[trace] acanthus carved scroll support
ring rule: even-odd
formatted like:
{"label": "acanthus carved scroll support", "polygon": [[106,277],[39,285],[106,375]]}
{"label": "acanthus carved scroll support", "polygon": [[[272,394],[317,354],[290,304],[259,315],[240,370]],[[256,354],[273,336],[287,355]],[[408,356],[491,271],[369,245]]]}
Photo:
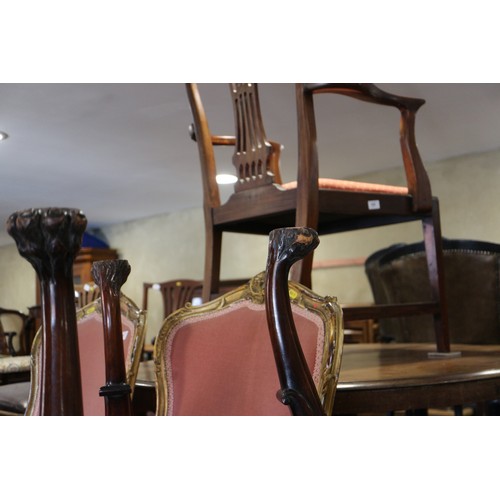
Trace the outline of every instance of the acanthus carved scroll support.
{"label": "acanthus carved scroll support", "polygon": [[324,415],[324,411],[302,350],[293,319],[288,290],[288,276],[291,266],[314,250],[319,245],[319,239],[316,231],[308,228],[280,228],[271,232],[270,236],[266,280],[266,312],[270,335],[281,387],[277,398],[284,404],[289,405],[293,415]]}

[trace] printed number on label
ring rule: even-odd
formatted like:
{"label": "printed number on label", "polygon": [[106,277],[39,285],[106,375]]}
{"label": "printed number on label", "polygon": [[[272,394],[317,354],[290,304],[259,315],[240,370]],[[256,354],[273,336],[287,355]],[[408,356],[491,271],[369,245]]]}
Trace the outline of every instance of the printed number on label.
{"label": "printed number on label", "polygon": [[368,203],[368,209],[371,210],[379,210],[380,208],[380,201],[378,200],[369,200]]}

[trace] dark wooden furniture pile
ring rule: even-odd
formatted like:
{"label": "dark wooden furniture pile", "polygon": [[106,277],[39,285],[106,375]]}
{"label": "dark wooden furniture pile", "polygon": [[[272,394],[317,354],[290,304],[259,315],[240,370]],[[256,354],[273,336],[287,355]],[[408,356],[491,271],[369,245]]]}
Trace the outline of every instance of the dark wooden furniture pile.
{"label": "dark wooden furniture pile", "polygon": [[[16,242],[19,253],[34,267],[41,286],[42,322],[41,360],[40,415],[83,415],[82,393],[77,338],[75,299],[73,280],[73,261],[80,247],[87,220],[83,213],[75,209],[48,208],[27,210],[12,214],[7,221],[7,230]],[[119,290],[127,275],[124,269],[128,265],[122,261],[111,260],[97,269],[95,276],[101,289],[103,308],[103,325],[110,349],[106,348],[107,380],[102,390],[107,402],[107,414],[130,414],[130,388],[126,389],[126,381],[123,375],[123,346],[117,350],[117,345],[122,341],[120,320],[116,321],[116,311],[120,312],[119,299]],[[117,405],[128,398],[128,403],[116,409]]]}

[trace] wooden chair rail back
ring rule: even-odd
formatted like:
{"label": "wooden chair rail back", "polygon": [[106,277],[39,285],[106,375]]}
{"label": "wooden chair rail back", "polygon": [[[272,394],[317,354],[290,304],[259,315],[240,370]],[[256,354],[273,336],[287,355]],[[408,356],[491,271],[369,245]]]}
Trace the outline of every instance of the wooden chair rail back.
{"label": "wooden chair rail back", "polygon": [[194,297],[201,296],[203,282],[198,280],[182,279],[178,279],[155,283],[143,283],[143,310],[148,310],[148,293],[151,289],[159,291],[162,295],[163,313],[163,317],[165,318],[174,311],[184,306],[187,302],[191,302]]}

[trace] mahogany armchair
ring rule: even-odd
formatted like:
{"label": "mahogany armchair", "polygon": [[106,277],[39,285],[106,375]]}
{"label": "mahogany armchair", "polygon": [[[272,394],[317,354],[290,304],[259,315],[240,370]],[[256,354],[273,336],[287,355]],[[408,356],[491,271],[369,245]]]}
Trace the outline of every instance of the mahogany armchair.
{"label": "mahogany armchair", "polygon": [[82,284],[74,284],[75,294],[75,303],[77,310],[93,302],[100,297],[100,290],[98,286],[93,282],[89,282]]}
{"label": "mahogany armchair", "polygon": [[267,272],[258,275],[242,286],[200,306],[187,306],[174,312],[165,321],[155,344],[155,369],[157,393],[156,415],[290,415],[330,415],[332,411],[343,346],[342,311],[334,298],[319,296],[298,283],[288,282],[288,272],[291,264],[316,246],[318,242],[317,234],[307,229],[287,228],[271,232]]}
{"label": "mahogany armchair", "polygon": [[[202,281],[186,279],[178,279],[155,283],[143,282],[143,301],[142,310],[148,311],[148,292],[152,289],[161,293],[163,306],[163,319],[176,310],[182,307],[187,303],[192,301],[195,296],[201,296],[202,286]],[[153,338],[150,344],[144,344],[144,359],[152,359],[155,338]]]}
{"label": "mahogany armchair", "polygon": [[202,281],[184,279],[178,279],[155,283],[143,283],[143,310],[148,310],[148,294],[149,290],[156,290],[161,293],[163,305],[163,312],[164,318],[193,299],[198,293],[201,297]]}
{"label": "mahogany armchair", "polygon": [[[207,300],[219,292],[222,236],[224,232],[267,234],[275,228],[293,226],[306,226],[317,230],[319,234],[329,234],[417,220],[422,221],[428,267],[432,291],[432,299],[426,303],[395,304],[366,308],[348,308],[344,310],[346,320],[421,314],[432,315],[437,351],[447,354],[450,350],[444,287],[440,220],[438,200],[432,194],[429,180],[417,149],[414,132],[416,111],[425,103],[422,99],[407,98],[387,93],[372,84],[296,84],[296,99],[298,126],[298,168],[296,181],[282,184],[279,161],[280,145],[267,139],[261,116],[257,84],[230,84],[235,120],[235,131],[233,136],[212,135],[197,86],[191,83],[186,86],[194,121],[191,130],[192,138],[197,141],[203,181],[205,228],[205,264],[203,298]],[[320,166],[316,141],[316,127],[314,109],[314,95],[327,93],[340,94],[370,103],[397,108],[400,112],[400,142],[407,186],[396,186],[322,178],[319,174]],[[222,205],[216,180],[216,167],[214,146],[232,146],[234,150],[233,162],[237,179],[234,194]],[[291,278],[311,288],[312,253],[292,268]]]}

